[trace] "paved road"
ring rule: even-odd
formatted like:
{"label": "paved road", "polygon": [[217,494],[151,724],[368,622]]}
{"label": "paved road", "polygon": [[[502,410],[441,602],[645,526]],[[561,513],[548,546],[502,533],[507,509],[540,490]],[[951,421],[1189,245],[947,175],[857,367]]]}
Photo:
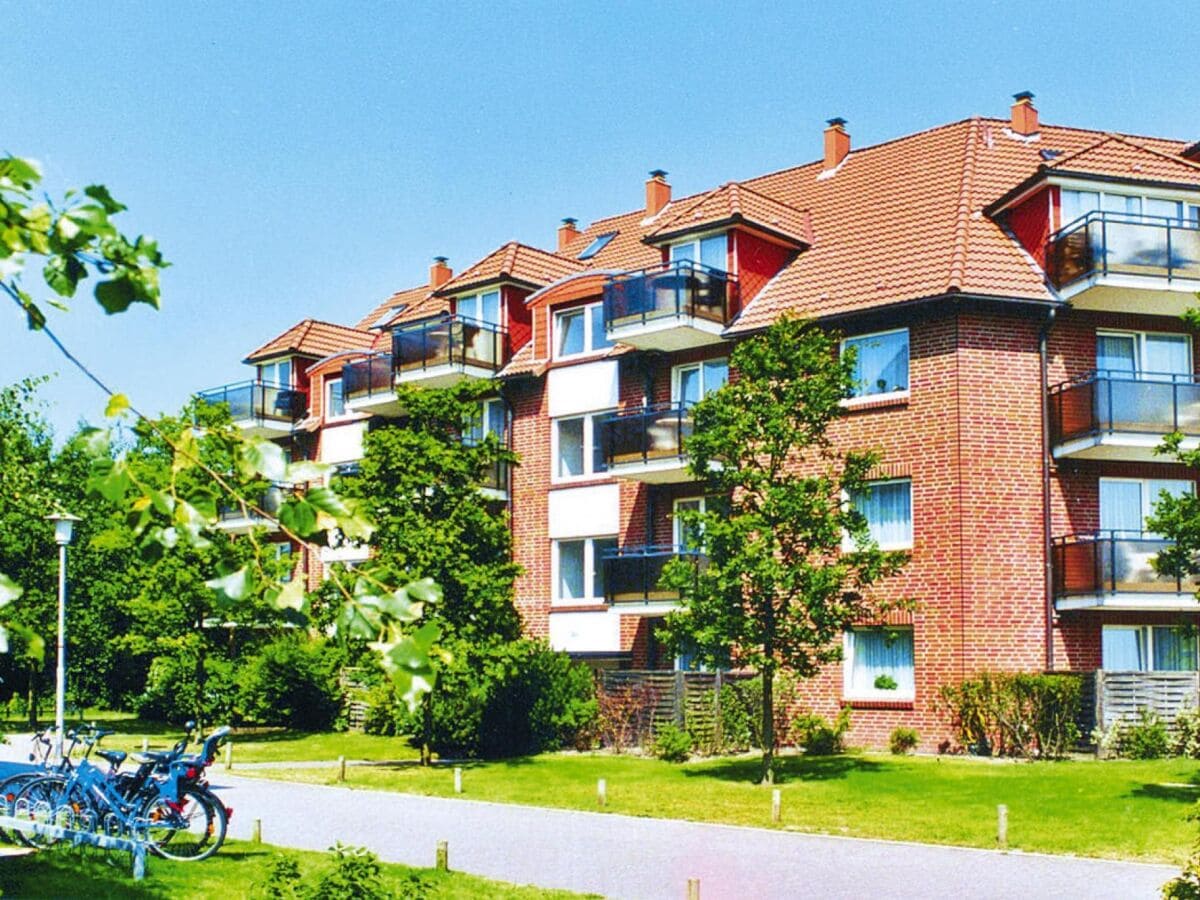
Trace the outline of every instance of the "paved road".
{"label": "paved road", "polygon": [[265,842],[319,851],[338,841],[367,846],[386,860],[424,866],[433,865],[437,840],[448,840],[451,868],[514,883],[532,883],[619,898],[684,898],[687,878],[700,878],[702,900],[729,898],[1109,898],[1120,900],[1157,897],[1160,885],[1177,873],[1168,867],[1049,856],[794,834],[758,829],[641,818],[268,781],[227,774],[214,769],[211,780],[235,811],[230,830],[233,837],[249,838],[254,818],[261,819]]}

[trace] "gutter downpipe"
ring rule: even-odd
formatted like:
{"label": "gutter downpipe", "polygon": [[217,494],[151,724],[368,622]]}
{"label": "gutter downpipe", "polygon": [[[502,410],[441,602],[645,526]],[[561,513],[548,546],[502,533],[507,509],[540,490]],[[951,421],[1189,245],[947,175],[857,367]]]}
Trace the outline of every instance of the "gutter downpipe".
{"label": "gutter downpipe", "polygon": [[1042,441],[1044,577],[1046,623],[1045,628],[1046,660],[1047,672],[1053,672],[1055,664],[1054,643],[1054,608],[1052,558],[1052,519],[1050,503],[1050,477],[1051,455],[1049,428],[1048,360],[1048,334],[1056,319],[1057,307],[1048,308],[1046,319],[1039,332],[1039,349],[1042,399],[1041,408]]}

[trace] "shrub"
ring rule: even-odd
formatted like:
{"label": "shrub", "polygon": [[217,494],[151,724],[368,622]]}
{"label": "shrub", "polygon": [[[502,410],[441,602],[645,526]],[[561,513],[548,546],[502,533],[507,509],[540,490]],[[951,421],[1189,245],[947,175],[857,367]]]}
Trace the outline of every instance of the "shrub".
{"label": "shrub", "polygon": [[653,711],[658,699],[656,691],[647,684],[627,684],[609,688],[601,688],[596,692],[599,707],[598,724],[600,740],[603,745],[620,753],[634,746],[640,746],[651,732]]}
{"label": "shrub", "polygon": [[158,656],[151,662],[144,691],[134,701],[135,710],[140,717],[160,721],[182,722],[193,717],[204,723],[234,720],[236,713],[236,684],[232,664],[220,657],[206,656],[199,674],[196,656],[184,649],[175,654]]}
{"label": "shrub", "polygon": [[520,640],[491,647],[462,644],[452,646],[453,661],[441,668],[436,687],[424,706],[413,715],[401,707],[397,724],[401,731],[428,741],[431,749],[443,756],[498,758],[567,747],[594,733],[597,711],[594,680],[588,668],[534,640]]}
{"label": "shrub", "polygon": [[[728,684],[730,702],[726,703],[726,695],[722,694],[722,706],[723,724],[727,706],[731,710],[730,717],[748,733],[748,742],[750,746],[762,748],[762,701],[763,685],[761,675]],[[795,680],[786,674],[778,673],[773,680],[774,743],[776,750],[788,740],[791,721],[791,711],[796,704],[797,688]]]}
{"label": "shrub", "polygon": [[850,712],[848,708],[842,708],[835,717],[832,724],[820,715],[810,713],[798,715],[792,724],[793,741],[803,747],[804,755],[832,755],[842,753],[845,749],[844,738],[850,727]]}
{"label": "shrub", "polygon": [[363,848],[346,846],[339,843],[330,849],[333,856],[333,866],[323,874],[307,895],[312,900],[384,900],[389,900],[394,896],[383,883],[381,866],[377,856]]}
{"label": "shrub", "polygon": [[1064,756],[1078,739],[1077,715],[1080,702],[1081,682],[1077,676],[1022,673],[996,673],[986,671],[957,685],[944,685],[940,691],[941,705],[950,718],[958,740],[962,746],[979,755],[1015,756],[1052,758]]}
{"label": "shrub", "polygon": [[1158,759],[1170,754],[1170,736],[1166,723],[1154,712],[1144,708],[1139,712],[1139,722],[1124,726],[1121,731],[1120,748],[1121,755],[1134,759]]}
{"label": "shrub", "polygon": [[915,749],[919,742],[919,735],[914,729],[905,727],[898,727],[891,732],[889,739],[889,747],[892,754],[897,755],[903,755]]}
{"label": "shrub", "polygon": [[245,661],[238,669],[238,705],[245,720],[265,725],[281,725],[308,731],[324,730],[330,726],[340,710],[341,693],[336,680],[336,673],[325,654],[323,642],[303,640],[289,634],[266,645],[256,654]]}
{"label": "shrub", "polygon": [[364,733],[375,735],[394,736],[400,732],[403,715],[393,687],[389,681],[370,687],[366,695],[366,707],[363,724]]}
{"label": "shrub", "polygon": [[727,683],[722,686],[719,696],[719,739],[713,749],[719,752],[745,750],[752,746],[752,721],[753,717],[732,684]]}
{"label": "shrub", "polygon": [[254,897],[260,897],[264,900],[299,900],[302,896],[302,877],[298,863],[294,857],[278,854],[272,860],[266,877],[253,893]]}
{"label": "shrub", "polygon": [[693,748],[693,740],[691,734],[673,723],[666,723],[658,727],[652,749],[653,755],[660,760],[675,763],[687,762]]}
{"label": "shrub", "polygon": [[1173,750],[1175,754],[1192,758],[1200,758],[1200,709],[1193,709],[1180,712],[1174,720],[1175,740]]}

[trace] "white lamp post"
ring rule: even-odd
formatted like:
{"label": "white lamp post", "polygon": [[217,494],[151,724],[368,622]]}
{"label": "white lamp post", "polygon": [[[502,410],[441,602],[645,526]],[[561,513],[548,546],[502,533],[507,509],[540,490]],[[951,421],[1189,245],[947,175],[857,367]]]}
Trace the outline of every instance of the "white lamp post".
{"label": "white lamp post", "polygon": [[54,523],[55,539],[59,549],[57,661],[55,719],[56,724],[55,751],[58,758],[62,759],[64,732],[66,673],[65,640],[66,627],[65,618],[67,587],[66,573],[67,565],[67,547],[72,539],[74,524],[81,518],[65,513],[56,513],[45,517]]}

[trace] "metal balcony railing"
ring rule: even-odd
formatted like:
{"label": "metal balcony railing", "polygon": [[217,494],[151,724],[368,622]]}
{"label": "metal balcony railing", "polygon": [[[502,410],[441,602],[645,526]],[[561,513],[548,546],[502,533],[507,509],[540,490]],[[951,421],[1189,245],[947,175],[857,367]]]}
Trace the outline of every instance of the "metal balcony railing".
{"label": "metal balcony railing", "polygon": [[1059,289],[1093,276],[1125,275],[1157,279],[1200,279],[1200,223],[1188,220],[1118,212],[1093,211],[1068,224],[1050,237],[1047,244],[1047,274],[1052,284]]}
{"label": "metal balcony railing", "polygon": [[399,327],[393,333],[393,363],[398,376],[442,366],[472,367],[496,372],[509,361],[509,347],[507,331],[500,327],[457,316],[447,316],[438,319]]}
{"label": "metal balcony railing", "polygon": [[303,417],[307,408],[307,392],[270,383],[257,381],[245,381],[202,391],[196,395],[201,401],[211,404],[226,403],[229,407],[232,419],[235,423],[250,420],[258,422],[270,421],[285,424],[293,424]]}
{"label": "metal balcony railing", "polygon": [[604,286],[603,301],[606,332],[634,324],[647,324],[664,318],[687,317],[709,321],[723,327],[728,324],[737,288],[736,276],[691,261],[681,260],[637,271],[612,276]]}
{"label": "metal balcony railing", "polygon": [[606,552],[602,559],[605,593],[608,601],[667,599],[677,597],[677,593],[658,589],[666,563],[674,559],[686,559],[692,561],[699,569],[707,559],[699,550],[676,545],[623,546]]}
{"label": "metal balcony railing", "polygon": [[1176,375],[1165,373],[1128,373],[1093,371],[1078,379],[1050,388],[1051,441],[1054,446],[1077,438],[1118,432],[1157,435],[1179,432],[1188,435],[1200,435],[1200,385],[1192,375]]}
{"label": "metal balcony railing", "polygon": [[1157,573],[1153,562],[1161,551],[1173,545],[1173,541],[1149,533],[1133,531],[1110,531],[1061,537],[1054,541],[1052,562],[1055,595],[1060,597],[1123,592],[1146,593],[1182,593],[1191,590],[1181,577]]}
{"label": "metal balcony railing", "polygon": [[377,354],[344,365],[342,374],[343,396],[346,401],[374,398],[389,398],[395,396],[393,381],[393,363],[391,354]]}
{"label": "metal balcony railing", "polygon": [[614,413],[600,419],[601,445],[607,467],[654,462],[684,456],[684,442],[692,433],[693,422],[688,404],[657,404],[650,406]]}

